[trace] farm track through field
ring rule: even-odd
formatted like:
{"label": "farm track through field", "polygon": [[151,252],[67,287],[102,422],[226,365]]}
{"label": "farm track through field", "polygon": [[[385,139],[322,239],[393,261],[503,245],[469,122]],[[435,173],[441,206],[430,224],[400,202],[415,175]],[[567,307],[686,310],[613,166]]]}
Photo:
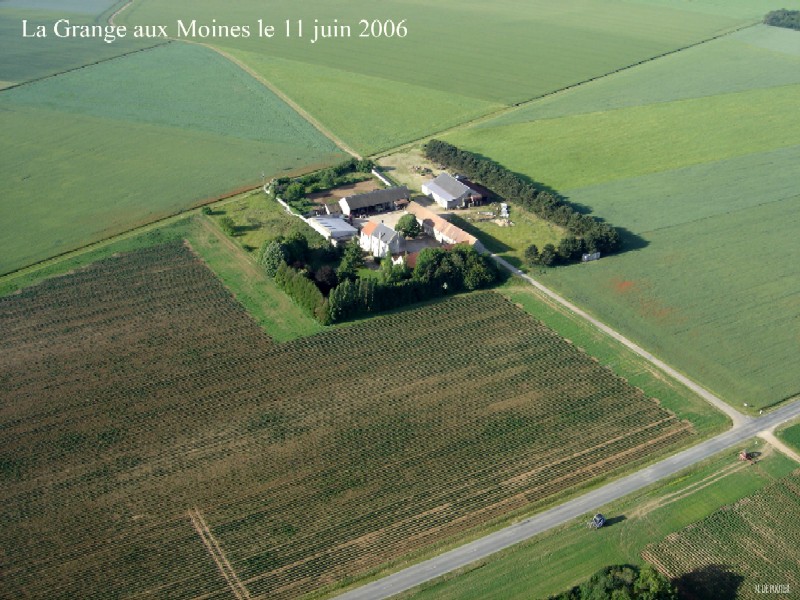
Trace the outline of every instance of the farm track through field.
{"label": "farm track through field", "polygon": [[237,576],[234,570],[223,551],[204,519],[198,508],[192,508],[188,512],[191,522],[218,568],[224,577],[237,600],[249,600],[251,597],[247,589]]}
{"label": "farm track through field", "polygon": [[234,64],[267,88],[281,100],[289,106],[298,114],[343,151],[360,160],[363,157],[327,128],[303,108],[261,75],[244,63],[235,57],[221,49],[209,44],[187,40],[181,40],[185,42],[197,44],[205,47],[217,53]]}

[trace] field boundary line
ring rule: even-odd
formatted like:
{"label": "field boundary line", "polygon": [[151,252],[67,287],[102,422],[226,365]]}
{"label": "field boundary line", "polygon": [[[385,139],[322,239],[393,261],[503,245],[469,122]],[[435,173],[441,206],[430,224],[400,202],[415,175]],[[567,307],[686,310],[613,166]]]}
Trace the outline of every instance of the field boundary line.
{"label": "field boundary line", "polygon": [[250,600],[251,596],[245,586],[239,579],[228,560],[215,537],[213,535],[198,508],[189,509],[188,514],[193,526],[230,588],[237,600]]}
{"label": "field boundary line", "polygon": [[0,88],[0,93],[56,77],[74,72],[86,68],[88,68],[138,53],[148,51],[171,44],[172,40],[158,43],[153,45],[133,50],[89,63],[33,79],[19,82],[4,88]]}
{"label": "field boundary line", "polygon": [[591,83],[663,58],[730,35],[761,24],[761,20],[742,25],[696,42],[629,64],[607,72],[533,97],[513,104],[507,105],[500,109],[474,118],[456,125],[437,131],[404,143],[391,149],[379,151],[369,156],[378,159],[410,148],[421,142],[430,140],[437,136],[467,128],[513,112],[535,102]]}
{"label": "field boundary line", "polygon": [[489,254],[498,264],[511,273],[520,277],[545,295],[573,313],[582,318],[631,350],[697,394],[706,401],[725,414],[732,420],[734,428],[739,426],[751,420],[751,418],[743,414],[706,389],[676,370],[617,331],[591,315],[519,269],[513,266],[501,257],[493,253]]}

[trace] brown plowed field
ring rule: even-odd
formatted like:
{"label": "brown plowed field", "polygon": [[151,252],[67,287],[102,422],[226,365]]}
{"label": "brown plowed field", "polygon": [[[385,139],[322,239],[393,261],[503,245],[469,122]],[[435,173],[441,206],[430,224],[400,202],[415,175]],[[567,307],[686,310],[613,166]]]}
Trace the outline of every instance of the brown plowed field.
{"label": "brown plowed field", "polygon": [[[281,344],[272,343],[189,248],[176,243],[115,257],[0,300],[0,567],[0,597],[61,598],[231,598],[230,582],[253,598],[293,598],[349,576],[356,576],[430,543],[440,541],[683,442],[692,429],[496,293],[471,294]],[[198,510],[215,551],[210,553],[186,513]]]}

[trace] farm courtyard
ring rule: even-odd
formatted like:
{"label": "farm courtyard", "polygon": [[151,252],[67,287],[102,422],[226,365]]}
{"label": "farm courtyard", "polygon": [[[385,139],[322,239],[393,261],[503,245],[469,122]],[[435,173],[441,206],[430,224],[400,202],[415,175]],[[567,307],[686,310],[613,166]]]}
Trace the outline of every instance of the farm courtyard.
{"label": "farm courtyard", "polygon": [[9,597],[88,598],[124,597],[229,599],[232,585],[256,598],[297,598],[358,576],[434,544],[541,506],[559,493],[665,453],[693,439],[693,428],[496,293],[474,293],[279,344],[271,341],[188,247],[174,243],[115,256],[0,299],[0,378],[7,392],[0,419],[3,574],[2,593]]}

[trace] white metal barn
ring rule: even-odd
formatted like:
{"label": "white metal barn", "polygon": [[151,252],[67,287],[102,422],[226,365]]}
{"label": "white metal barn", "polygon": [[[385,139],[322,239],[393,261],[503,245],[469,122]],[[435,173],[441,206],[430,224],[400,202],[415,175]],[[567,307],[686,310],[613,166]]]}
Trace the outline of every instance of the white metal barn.
{"label": "white metal barn", "polygon": [[330,241],[334,246],[351,239],[358,234],[358,230],[342,219],[338,217],[314,217],[306,220],[310,226],[326,239]]}
{"label": "white metal barn", "polygon": [[473,196],[480,196],[477,193],[457,179],[447,173],[442,173],[435,178],[423,184],[422,189],[423,193],[433,199],[441,208],[450,209],[460,207],[464,205],[465,201]]}

